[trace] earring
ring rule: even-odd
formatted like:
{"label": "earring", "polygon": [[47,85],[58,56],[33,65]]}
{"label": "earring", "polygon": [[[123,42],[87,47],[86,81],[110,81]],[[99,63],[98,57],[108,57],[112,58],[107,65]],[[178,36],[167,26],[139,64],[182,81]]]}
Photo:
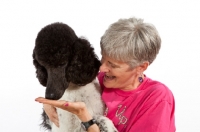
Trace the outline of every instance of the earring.
{"label": "earring", "polygon": [[141,84],[143,81],[142,74],[138,79]]}

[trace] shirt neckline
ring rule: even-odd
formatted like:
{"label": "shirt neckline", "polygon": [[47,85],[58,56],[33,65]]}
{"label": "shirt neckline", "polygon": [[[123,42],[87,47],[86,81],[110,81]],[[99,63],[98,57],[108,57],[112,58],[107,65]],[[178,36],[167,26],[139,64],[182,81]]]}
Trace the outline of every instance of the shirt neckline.
{"label": "shirt neckline", "polygon": [[116,88],[106,88],[105,86],[105,89],[110,90],[112,90],[117,94],[121,96],[128,96],[132,95],[132,94],[142,90],[144,87],[144,86],[149,79],[148,76],[147,78],[145,74],[145,77],[143,81],[139,86],[140,87],[135,88],[137,89],[126,91]]}

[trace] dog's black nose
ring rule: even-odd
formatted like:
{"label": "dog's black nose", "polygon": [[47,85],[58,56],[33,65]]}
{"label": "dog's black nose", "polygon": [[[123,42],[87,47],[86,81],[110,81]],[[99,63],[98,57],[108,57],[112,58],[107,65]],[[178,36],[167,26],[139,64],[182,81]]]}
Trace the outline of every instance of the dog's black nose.
{"label": "dog's black nose", "polygon": [[55,94],[53,93],[49,93],[51,94],[46,94],[45,98],[48,99],[55,99]]}
{"label": "dog's black nose", "polygon": [[60,99],[63,95],[66,89],[67,88],[63,89],[59,89],[54,91],[49,88],[46,89],[45,98],[47,99],[56,100]]}

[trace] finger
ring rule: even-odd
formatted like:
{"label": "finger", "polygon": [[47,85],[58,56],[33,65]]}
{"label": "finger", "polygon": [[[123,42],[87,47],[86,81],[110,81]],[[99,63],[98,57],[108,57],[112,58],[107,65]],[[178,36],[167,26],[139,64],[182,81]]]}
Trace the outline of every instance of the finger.
{"label": "finger", "polygon": [[58,119],[55,119],[55,117],[53,123],[58,127],[59,127],[59,123]]}
{"label": "finger", "polygon": [[53,123],[58,127],[59,127],[59,122],[57,121]]}
{"label": "finger", "polygon": [[51,122],[53,122],[58,128],[59,126],[59,121],[53,117],[51,118],[49,118]]}
{"label": "finger", "polygon": [[43,103],[46,99],[42,97],[39,97],[35,99],[36,102]]}
{"label": "finger", "polygon": [[59,109],[62,105],[67,103],[67,101],[61,100],[52,100],[46,99],[42,97],[39,97],[34,100],[40,103],[47,104],[57,107],[59,107]]}
{"label": "finger", "polygon": [[53,113],[53,115],[54,119],[58,121],[59,120],[58,117],[57,113]]}
{"label": "finger", "polygon": [[54,105],[52,106],[57,105],[61,103],[56,100],[52,100],[46,99],[42,97],[39,97],[34,100],[40,103],[52,105]]}

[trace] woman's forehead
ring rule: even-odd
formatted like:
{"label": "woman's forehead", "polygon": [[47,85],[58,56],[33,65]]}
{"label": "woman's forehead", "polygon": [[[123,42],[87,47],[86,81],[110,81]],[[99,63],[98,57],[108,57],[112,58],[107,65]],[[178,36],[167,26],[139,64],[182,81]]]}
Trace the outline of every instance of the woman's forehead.
{"label": "woman's forehead", "polygon": [[118,60],[115,59],[111,57],[104,55],[102,55],[102,60],[105,60],[117,65],[127,64],[125,62]]}

